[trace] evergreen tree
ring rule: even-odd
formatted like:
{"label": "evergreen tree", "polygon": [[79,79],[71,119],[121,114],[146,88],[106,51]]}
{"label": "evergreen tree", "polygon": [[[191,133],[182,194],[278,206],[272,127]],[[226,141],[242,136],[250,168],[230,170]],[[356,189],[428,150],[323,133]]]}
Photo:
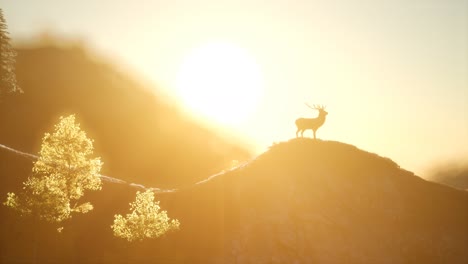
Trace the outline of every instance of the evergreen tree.
{"label": "evergreen tree", "polygon": [[17,92],[22,92],[21,88],[17,84],[15,72],[15,58],[17,54],[10,44],[10,39],[8,35],[6,20],[5,20],[2,9],[0,7],[0,98],[4,96],[6,93]]}
{"label": "evergreen tree", "polygon": [[87,138],[85,132],[81,130],[79,124],[75,123],[75,116],[60,117],[60,122],[56,125],[54,134],[46,133],[43,139],[39,157],[32,170],[32,174],[23,185],[23,192],[18,195],[9,192],[5,205],[14,209],[24,215],[31,215],[37,218],[53,223],[58,223],[72,217],[72,213],[86,213],[94,208],[90,203],[77,203],[86,190],[99,190],[101,186],[101,180],[99,174],[102,164],[99,158],[91,158],[93,151],[92,140]]}
{"label": "evergreen tree", "polygon": [[149,190],[142,193],[138,191],[137,193],[135,202],[130,203],[130,208],[132,212],[124,217],[121,215],[115,215],[114,224],[110,227],[114,230],[114,235],[118,237],[124,238],[131,242],[138,240],[140,241],[146,238],[156,238],[161,236],[170,231],[179,229],[180,224],[178,220],[169,218],[166,211],[160,211],[159,201],[154,202],[154,193]]}

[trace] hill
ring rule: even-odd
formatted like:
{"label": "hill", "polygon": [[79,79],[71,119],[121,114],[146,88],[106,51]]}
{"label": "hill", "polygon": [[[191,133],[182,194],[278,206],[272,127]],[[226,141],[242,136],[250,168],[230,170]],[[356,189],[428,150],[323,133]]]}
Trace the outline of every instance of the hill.
{"label": "hill", "polygon": [[[19,85],[23,88],[24,94],[8,98],[0,104],[0,143],[30,153],[37,153],[44,133],[50,131],[60,115],[76,114],[77,120],[90,137],[95,140],[95,153],[102,158],[104,165],[102,173],[112,175],[127,181],[137,181],[144,184],[163,186],[178,186],[190,184],[224,168],[233,160],[244,160],[250,157],[250,153],[236,142],[230,142],[185,116],[153,90],[119,71],[107,62],[92,55],[87,51],[79,47],[42,46],[18,49],[16,72]],[[26,164],[19,164],[0,153],[0,160],[3,164],[0,168],[0,175],[27,175],[24,170]]]}
{"label": "hill", "polygon": [[[181,220],[181,230],[160,239],[131,244],[113,237],[109,227],[114,213],[125,213],[128,209],[128,202],[133,199],[136,189],[127,185],[106,183],[102,191],[91,194],[95,209],[91,214],[75,218],[68,225],[64,234],[59,235],[43,232],[40,252],[44,252],[41,259],[49,262],[88,263],[294,263],[468,263],[468,192],[424,180],[401,168],[391,160],[340,142],[305,139],[294,139],[274,145],[267,151],[253,160],[235,169],[217,174],[187,188],[158,193],[156,197],[170,216]],[[9,228],[1,231],[11,241],[7,246],[2,243],[2,259],[27,261],[30,244],[26,239],[32,227],[23,228],[12,214],[2,217],[2,227],[9,223]]]}
{"label": "hill", "polygon": [[468,162],[457,162],[447,163],[435,166],[429,173],[428,179],[456,188],[464,190],[468,190]]}

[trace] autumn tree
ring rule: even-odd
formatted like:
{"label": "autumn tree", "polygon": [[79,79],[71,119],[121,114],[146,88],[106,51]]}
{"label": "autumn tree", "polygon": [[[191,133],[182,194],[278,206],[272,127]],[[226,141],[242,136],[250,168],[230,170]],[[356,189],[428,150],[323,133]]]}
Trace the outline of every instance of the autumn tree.
{"label": "autumn tree", "polygon": [[0,98],[2,98],[5,94],[15,92],[22,92],[21,88],[17,84],[15,70],[15,60],[17,53],[12,47],[10,43],[10,39],[8,35],[6,20],[5,20],[2,9],[0,7]]}
{"label": "autumn tree", "polygon": [[94,208],[89,202],[81,203],[80,199],[86,190],[101,190],[101,180],[99,174],[102,164],[99,158],[92,158],[93,150],[93,141],[86,136],[85,132],[80,129],[80,125],[75,122],[75,116],[71,115],[67,117],[61,117],[52,134],[46,133],[43,138],[38,160],[34,164],[31,175],[23,185],[23,190],[20,194],[8,193],[5,205],[16,210],[22,215],[30,215],[48,222],[55,223],[71,218],[73,213],[86,213]]}
{"label": "autumn tree", "polygon": [[140,241],[146,238],[157,238],[167,233],[167,232],[179,229],[180,225],[179,221],[176,219],[171,220],[168,216],[166,211],[160,211],[159,201],[154,202],[154,193],[149,190],[142,192],[137,191],[135,202],[130,203],[130,207],[131,213],[124,217],[121,215],[115,215],[114,224],[110,227],[113,229],[115,237],[120,237],[126,239],[131,242],[134,241]]}

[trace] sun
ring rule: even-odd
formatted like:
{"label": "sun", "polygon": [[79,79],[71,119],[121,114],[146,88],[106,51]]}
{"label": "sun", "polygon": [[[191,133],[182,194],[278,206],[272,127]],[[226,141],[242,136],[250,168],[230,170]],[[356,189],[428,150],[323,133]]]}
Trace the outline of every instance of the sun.
{"label": "sun", "polygon": [[189,109],[196,115],[200,115],[204,117],[226,125],[235,125],[247,119],[250,114],[254,111],[259,102],[263,87],[263,77],[259,66],[254,57],[244,49],[231,43],[225,42],[210,42],[193,49],[183,60],[178,71],[176,79],[176,86],[178,95]]}

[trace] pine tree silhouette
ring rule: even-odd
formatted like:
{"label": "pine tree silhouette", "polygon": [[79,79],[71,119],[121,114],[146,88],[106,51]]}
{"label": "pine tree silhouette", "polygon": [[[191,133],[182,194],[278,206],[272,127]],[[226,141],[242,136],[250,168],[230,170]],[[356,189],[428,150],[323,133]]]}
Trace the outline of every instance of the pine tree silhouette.
{"label": "pine tree silhouette", "polygon": [[3,11],[0,7],[0,98],[4,97],[5,94],[10,93],[18,92],[22,92],[21,88],[18,86],[15,73],[16,51],[12,48],[8,34],[6,21],[3,14]]}

